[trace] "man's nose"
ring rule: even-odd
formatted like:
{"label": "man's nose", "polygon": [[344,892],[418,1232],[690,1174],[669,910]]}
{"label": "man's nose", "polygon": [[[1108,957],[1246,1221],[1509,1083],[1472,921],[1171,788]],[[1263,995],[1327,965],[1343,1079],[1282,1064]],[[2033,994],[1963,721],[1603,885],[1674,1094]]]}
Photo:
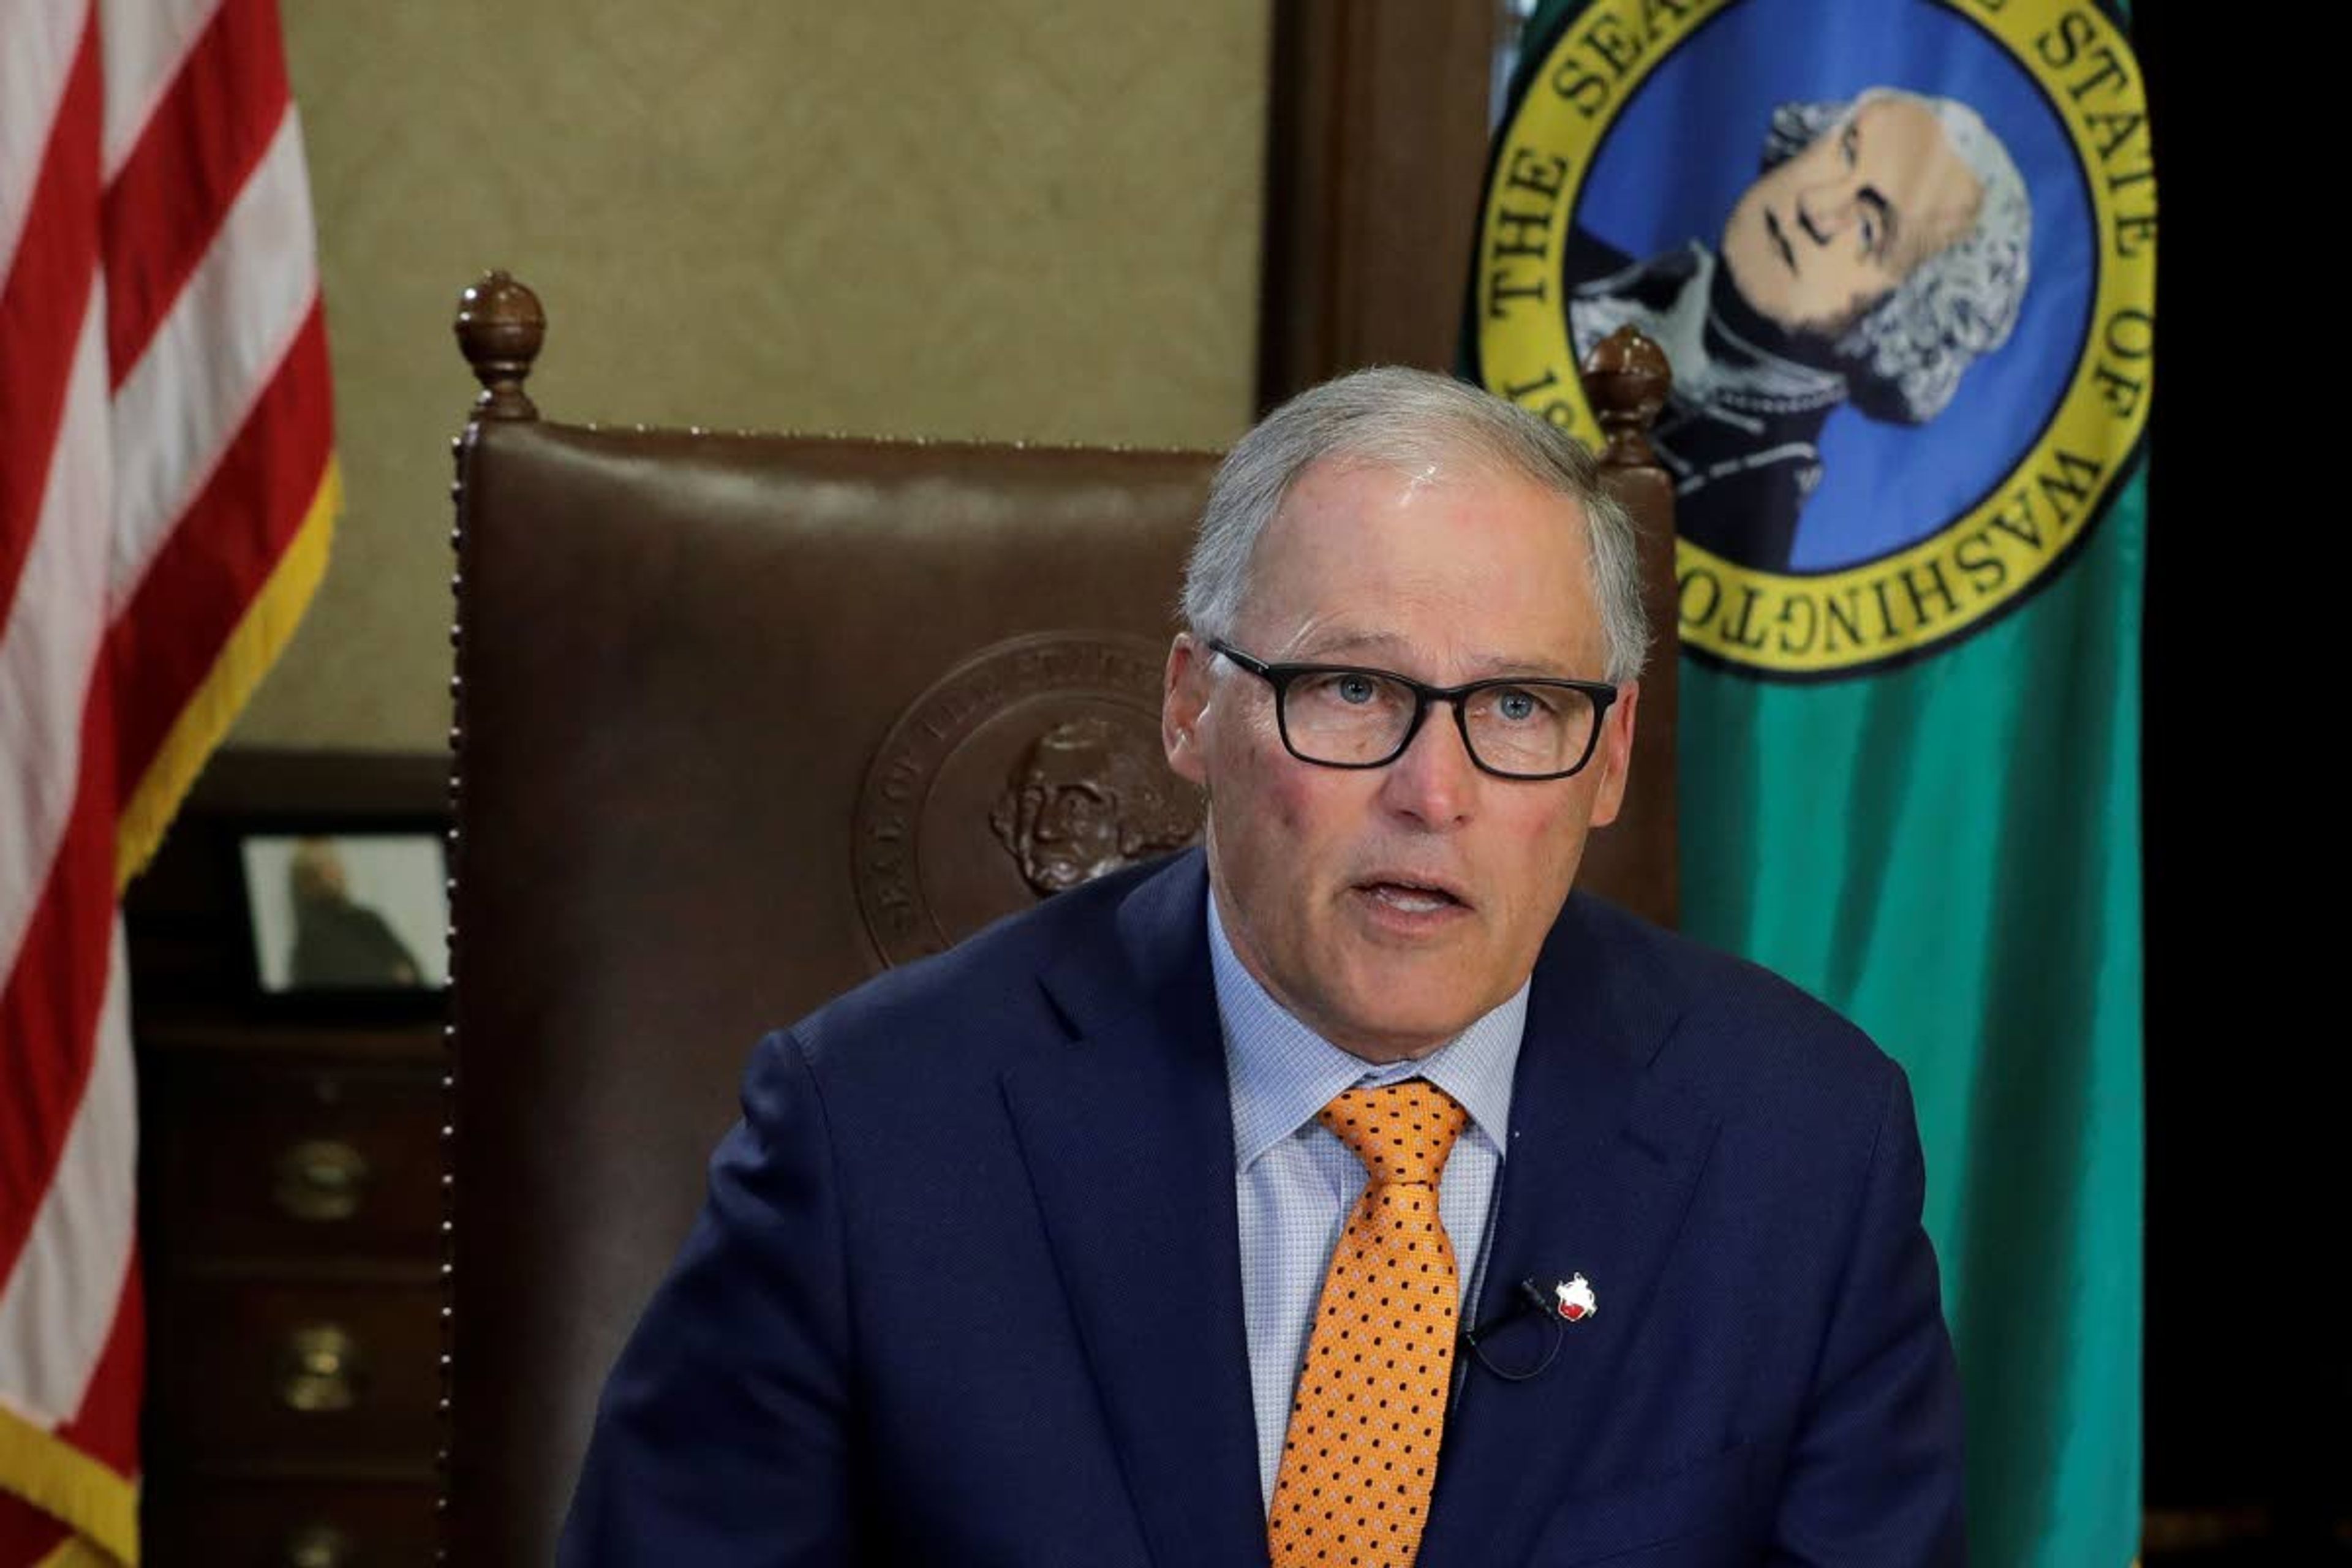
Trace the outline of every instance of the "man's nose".
{"label": "man's nose", "polygon": [[1391,808],[1431,828],[1449,828],[1468,820],[1479,784],[1480,773],[1469,754],[1450,703],[1433,702],[1407,749],[1384,772],[1383,796]]}
{"label": "man's nose", "polygon": [[1843,176],[1803,187],[1799,192],[1796,203],[1798,221],[1813,243],[1825,245],[1848,230],[1855,221],[1859,188],[1857,181]]}

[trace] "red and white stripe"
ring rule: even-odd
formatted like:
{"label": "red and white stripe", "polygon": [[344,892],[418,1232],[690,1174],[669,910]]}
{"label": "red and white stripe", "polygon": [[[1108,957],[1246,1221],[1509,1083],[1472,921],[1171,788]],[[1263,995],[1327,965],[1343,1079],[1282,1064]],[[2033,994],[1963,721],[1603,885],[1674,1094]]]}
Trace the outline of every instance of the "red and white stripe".
{"label": "red and white stripe", "polygon": [[308,184],[272,0],[0,0],[0,1565],[136,1559],[137,1399],[143,1354],[135,1229],[136,1110],[118,892],[316,582],[332,508],[331,415]]}

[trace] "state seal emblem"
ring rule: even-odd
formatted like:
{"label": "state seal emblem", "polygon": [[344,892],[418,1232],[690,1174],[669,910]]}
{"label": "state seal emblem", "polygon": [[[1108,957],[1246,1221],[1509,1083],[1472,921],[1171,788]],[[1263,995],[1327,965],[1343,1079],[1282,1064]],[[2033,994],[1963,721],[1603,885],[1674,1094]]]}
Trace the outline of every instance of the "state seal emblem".
{"label": "state seal emblem", "polygon": [[2053,580],[2091,531],[2137,456],[2152,384],[2155,191],[2142,80],[2108,9],[2076,0],[1600,0],[1549,14],[1546,34],[1529,40],[1496,143],[1478,236],[1465,347],[1483,384],[1592,441],[1598,430],[1575,371],[1594,342],[1630,323],[1662,345],[1675,381],[1652,439],[1676,490],[1678,616],[1684,646],[1700,657],[1766,679],[1832,679],[1903,663],[1984,629]]}
{"label": "state seal emblem", "polygon": [[1138,637],[1074,632],[1024,635],[982,648],[921,692],[895,721],[869,764],[855,817],[852,874],[861,913],[877,957],[890,965],[943,951],[960,935],[1103,874],[1190,843],[1202,832],[1205,805],[1198,790],[1168,771],[1158,729],[1163,648]]}

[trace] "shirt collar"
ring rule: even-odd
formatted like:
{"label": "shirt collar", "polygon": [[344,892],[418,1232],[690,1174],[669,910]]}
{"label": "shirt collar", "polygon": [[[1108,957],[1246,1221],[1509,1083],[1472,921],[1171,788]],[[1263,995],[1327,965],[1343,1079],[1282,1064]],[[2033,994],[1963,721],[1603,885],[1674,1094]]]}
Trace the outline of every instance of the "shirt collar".
{"label": "shirt collar", "polygon": [[1224,931],[1213,891],[1205,900],[1213,978],[1224,1040],[1237,1167],[1244,1171],[1275,1144],[1289,1136],[1348,1088],[1426,1079],[1465,1107],[1473,1128],[1499,1155],[1505,1152],[1515,1069],[1524,1034],[1529,984],[1427,1057],[1381,1067],[1368,1062],[1321,1038],[1276,1001],[1241,963]]}

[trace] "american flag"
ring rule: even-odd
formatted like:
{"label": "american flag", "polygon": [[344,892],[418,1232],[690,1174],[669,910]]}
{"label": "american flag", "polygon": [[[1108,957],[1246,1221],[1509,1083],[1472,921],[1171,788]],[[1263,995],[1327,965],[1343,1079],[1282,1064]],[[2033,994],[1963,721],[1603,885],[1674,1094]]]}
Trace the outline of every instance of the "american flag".
{"label": "american flag", "polygon": [[135,1110],[118,893],[152,849],[184,790],[289,632],[322,572],[337,496],[327,362],[306,168],[286,77],[275,0],[0,0],[0,1568],[136,1562],[142,1323],[135,1227]]}

